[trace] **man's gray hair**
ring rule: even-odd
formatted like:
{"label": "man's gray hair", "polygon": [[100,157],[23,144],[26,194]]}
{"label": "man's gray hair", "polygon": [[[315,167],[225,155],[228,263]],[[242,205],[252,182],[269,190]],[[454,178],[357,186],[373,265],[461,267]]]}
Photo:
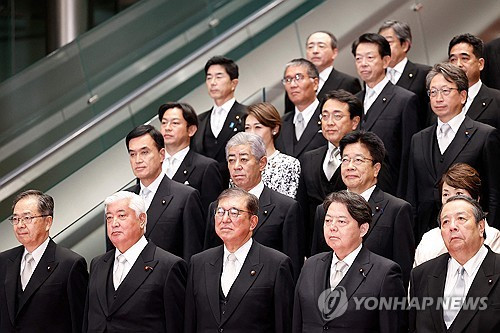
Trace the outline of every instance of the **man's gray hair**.
{"label": "man's gray hair", "polygon": [[319,77],[319,73],[316,67],[313,63],[306,59],[302,58],[297,58],[299,59],[294,59],[287,63],[285,67],[285,70],[283,76],[285,76],[286,70],[290,67],[299,67],[297,66],[305,67],[307,71],[306,70],[307,74],[310,78],[317,78]]}
{"label": "man's gray hair", "polygon": [[380,34],[381,31],[387,29],[392,28],[397,38],[399,39],[400,43],[402,43],[406,40],[409,44],[409,48],[408,50],[411,48],[412,38],[411,30],[409,26],[406,22],[403,22],[395,20],[387,20],[383,22],[383,23],[380,27],[378,33]]}
{"label": "man's gray hair", "polygon": [[225,151],[226,153],[226,160],[228,157],[229,149],[235,146],[242,145],[249,145],[252,154],[258,161],[266,155],[266,149],[265,144],[261,137],[255,134],[251,133],[244,132],[240,132],[235,135],[227,142]]}
{"label": "man's gray hair", "polygon": [[[441,214],[445,205],[451,202],[455,201],[460,200],[464,201],[468,203],[472,206],[472,212],[475,219],[475,223],[478,224],[481,220],[485,220],[486,218],[486,214],[483,210],[478,201],[466,195],[456,195],[449,198],[448,199],[445,204],[443,204],[438,214],[438,224],[441,228]],[[486,238],[486,232],[485,230],[483,237],[485,240]]]}
{"label": "man's gray hair", "polygon": [[[104,200],[105,210],[106,214],[108,205],[121,200],[128,200],[128,207],[135,211],[137,219],[143,213],[147,214],[146,209],[145,203],[142,197],[132,192],[126,191],[119,191],[108,197]],[[146,230],[146,223],[144,227],[144,233]],[[147,218],[146,221],[147,224]]]}
{"label": "man's gray hair", "polygon": [[459,67],[448,62],[441,63],[435,64],[432,68],[428,73],[426,77],[426,89],[429,90],[431,82],[434,77],[439,74],[443,75],[446,81],[456,84],[459,92],[464,91],[468,92],[468,79],[466,73]]}

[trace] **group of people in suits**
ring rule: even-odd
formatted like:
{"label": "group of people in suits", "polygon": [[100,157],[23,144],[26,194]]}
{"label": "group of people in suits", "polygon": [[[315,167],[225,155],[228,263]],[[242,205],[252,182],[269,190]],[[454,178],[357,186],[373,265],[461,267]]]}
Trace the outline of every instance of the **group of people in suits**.
{"label": "group of people in suits", "polygon": [[[484,244],[495,246],[490,237],[500,224],[497,209],[500,180],[498,176],[500,92],[485,86],[479,78],[484,65],[482,40],[468,33],[452,38],[448,51],[449,62],[431,67],[413,63],[406,58],[412,42],[410,28],[405,22],[385,21],[377,33],[363,34],[351,44],[357,72],[364,84],[332,67],[338,53],[336,36],[326,31],[313,32],[306,40],[306,57],[287,62],[283,76],[287,112],[282,117],[269,102],[243,106],[234,99],[240,73],[234,60],[216,55],[205,64],[205,83],[214,107],[198,116],[189,103],[169,102],[158,107],[159,130],[150,125],[137,126],[124,139],[137,184],[105,199],[106,253],[91,260],[89,276],[84,258],[55,244],[48,236],[53,217],[53,199],[45,193],[31,190],[21,193],[14,202],[11,222],[21,246],[0,254],[0,327],[2,332],[77,332],[278,332],[353,331],[368,332],[495,331],[500,321],[494,314],[498,297],[496,264],[500,257]],[[416,245],[427,231],[443,242],[421,247],[426,262],[412,269]],[[458,306],[420,307],[421,300],[431,298],[435,301],[457,296]],[[377,300],[398,300],[393,308],[372,308],[360,301],[365,297]],[[468,297],[487,297],[484,309],[461,308]],[[444,176],[456,174],[455,167],[466,170],[456,182]],[[468,180],[480,179],[481,186],[469,186]]]}

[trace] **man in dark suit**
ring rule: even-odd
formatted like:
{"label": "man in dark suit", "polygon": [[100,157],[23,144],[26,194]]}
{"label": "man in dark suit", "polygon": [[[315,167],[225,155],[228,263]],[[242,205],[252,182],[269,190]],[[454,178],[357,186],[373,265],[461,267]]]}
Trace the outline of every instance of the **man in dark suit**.
{"label": "man in dark suit", "polygon": [[239,73],[237,64],[233,60],[220,56],[214,56],[205,64],[205,73],[207,89],[210,96],[214,102],[214,106],[209,110],[199,115],[199,129],[194,136],[192,142],[192,148],[197,152],[210,158],[214,159],[218,162],[223,182],[224,189],[228,187],[229,181],[229,174],[225,157],[224,149],[227,142],[233,135],[240,131],[244,131],[244,124],[242,119],[245,114],[246,107],[236,101],[234,94],[238,81]]}
{"label": "man in dark suit", "polygon": [[481,78],[484,84],[494,89],[500,89],[500,37],[492,40],[485,44],[484,51],[484,57],[485,61],[484,68],[481,72]]}
{"label": "man in dark suit", "polygon": [[[350,192],[360,194],[369,204],[373,213],[369,229],[364,238],[363,244],[371,251],[388,259],[395,261],[401,267],[404,286],[407,287],[414,257],[415,249],[415,243],[412,226],[412,214],[411,205],[403,200],[382,191],[377,184],[377,179],[385,153],[385,149],[381,140],[374,134],[370,132],[357,131],[346,134],[340,141],[340,148],[342,159],[341,171],[342,179]],[[314,230],[311,254],[316,254],[330,249],[323,235],[323,225],[325,217],[325,212],[323,205],[319,205],[316,210],[314,225]]]}
{"label": "man in dark suit", "polygon": [[[253,230],[253,239],[264,245],[280,251],[289,256],[292,262],[294,277],[298,278],[304,259],[304,238],[302,216],[302,211],[298,202],[289,197],[270,189],[262,183],[261,173],[265,168],[267,161],[265,144],[259,135],[243,132],[235,135],[227,143],[226,150],[228,165],[232,180],[235,186],[256,196],[259,200],[258,224]],[[209,208],[204,248],[208,249],[222,244],[222,240],[215,230],[217,201],[211,204]]]}
{"label": "man in dark suit", "polygon": [[183,103],[176,103],[170,102],[160,106],[158,114],[161,125],[160,131],[163,136],[165,144],[165,159],[162,166],[164,173],[171,179],[183,184],[188,185],[198,190],[200,194],[202,204],[203,212],[206,213],[210,203],[214,201],[222,191],[224,187],[218,166],[217,161],[197,153],[190,148],[191,137],[196,133],[198,126],[198,119],[194,110],[189,104]]}
{"label": "man in dark suit", "polygon": [[[338,54],[337,41],[336,37],[330,32],[326,31],[317,31],[308,36],[306,43],[306,58],[315,65],[319,73],[319,79],[317,93],[317,97],[320,102],[329,91],[342,89],[354,94],[361,90],[361,86],[358,79],[344,73],[336,70],[333,66],[334,61]],[[285,94],[285,112],[290,112],[294,111],[295,107],[286,93]]]}
{"label": "man in dark suit", "polygon": [[400,197],[404,195],[407,183],[408,161],[408,153],[412,135],[418,131],[418,114],[419,104],[417,96],[413,93],[403,88],[393,85],[386,76],[386,71],[391,59],[391,48],[386,39],[379,34],[367,33],[360,36],[352,45],[352,52],[355,57],[356,67],[359,75],[366,84],[366,89],[355,95],[362,100],[365,112],[359,128],[375,133],[383,142],[387,151],[387,163],[384,163],[379,179],[379,185],[381,189],[391,194]]}
{"label": "man in dark suit", "polygon": [[[373,253],[362,244],[362,237],[368,232],[372,220],[371,209],[367,202],[358,194],[343,190],[331,194],[325,199],[324,207],[327,213],[324,222],[324,237],[332,251],[321,253],[311,257],[306,261],[296,286],[293,316],[293,332],[323,332],[330,329],[335,332],[405,332],[405,323],[404,312],[401,308],[405,303],[405,296],[400,267],[392,261]],[[383,299],[391,301],[398,299],[402,306],[389,309],[382,307],[373,307],[374,302],[381,302]],[[370,302],[364,302],[362,297],[370,299]]]}
{"label": "man in dark suit", "polygon": [[302,170],[303,191],[306,193],[307,201],[307,214],[306,229],[308,237],[307,249],[310,249],[310,244],[312,232],[314,224],[314,215],[317,206],[321,204],[329,193],[344,189],[346,188],[341,178],[340,171],[341,157],[339,147],[339,142],[344,135],[356,129],[360,121],[363,111],[361,102],[352,94],[343,90],[332,91],[327,94],[321,105],[321,122],[322,134],[329,143],[325,146],[306,152],[301,160]]}
{"label": "man in dark suit", "polygon": [[0,332],[5,333],[14,332],[39,333],[46,332],[64,333],[73,332],[81,332],[88,278],[87,265],[85,259],[79,255],[54,243],[49,237],[49,231],[53,221],[54,202],[51,196],[32,189],[18,194],[13,202],[13,214],[10,220],[13,226],[15,235],[21,246],[0,253]]}
{"label": "man in dark suit", "polygon": [[[150,125],[140,125],[130,132],[125,139],[133,172],[140,182],[126,190],[140,195],[146,203],[149,224],[145,236],[161,248],[188,261],[192,255],[202,250],[204,230],[205,231],[203,210],[198,191],[186,185],[173,181],[162,172],[162,164],[165,154],[164,139],[160,132]],[[113,245],[107,237],[107,250],[113,249]]]}
{"label": "man in dark suit", "polygon": [[93,259],[90,268],[90,278],[84,317],[84,332],[182,332],[187,265],[182,259],[158,247],[144,236],[147,224],[145,204],[141,197],[131,192],[120,191],[104,200],[108,236],[116,249]]}
{"label": "man in dark suit", "polygon": [[415,240],[419,242],[423,234],[436,226],[438,207],[440,203],[439,182],[443,174],[452,164],[460,162],[469,164],[479,172],[483,184],[481,194],[481,202],[485,210],[489,212],[488,223],[497,229],[500,225],[499,217],[496,213],[499,198],[500,140],[498,130],[492,127],[473,120],[464,114],[462,110],[467,98],[468,80],[465,72],[453,64],[444,63],[435,65],[428,74],[426,85],[429,92],[432,108],[437,117],[437,123],[415,134],[412,140],[410,155],[407,200],[414,208],[414,226]]}
{"label": "man in dark suit", "polygon": [[411,62],[407,56],[412,44],[412,36],[410,26],[405,22],[390,20],[386,20],[379,29],[378,33],[384,37],[389,42],[391,50],[391,60],[387,69],[387,75],[392,84],[402,87],[418,95],[420,109],[418,111],[419,126],[418,129],[420,130],[428,126],[431,119],[432,113],[429,104],[429,98],[425,86],[425,77],[431,68],[430,66]]}
{"label": "man in dark suit", "polygon": [[450,198],[443,206],[439,214],[441,233],[448,252],[426,262],[414,268],[411,278],[410,293],[412,307],[410,309],[410,332],[498,332],[500,328],[500,318],[497,305],[500,298],[499,278],[500,274],[500,254],[495,254],[491,249],[484,245],[485,231],[485,214],[477,201],[466,196],[459,195]]}
{"label": "man in dark suit", "polygon": [[291,331],[293,292],[294,286],[291,261],[287,256],[252,239],[252,233],[258,224],[258,199],[253,195],[240,188],[230,188],[221,193],[217,201],[215,217],[215,231],[222,240],[224,245],[209,249],[192,257],[189,269],[186,293],[185,328],[184,332],[188,333],[213,331],[235,333],[240,332],[257,333],[264,332],[287,333]]}
{"label": "man in dark suit", "polygon": [[326,145],[326,141],[321,133],[321,127],[319,102],[315,95],[318,88],[319,74],[314,64],[305,59],[301,58],[293,60],[287,64],[282,82],[290,99],[295,104],[295,111],[287,113],[282,117],[281,133],[275,143],[276,149],[288,155],[299,158],[307,151]]}
{"label": "man in dark suit", "polygon": [[500,91],[486,86],[480,79],[480,74],[484,67],[483,50],[483,41],[479,38],[470,34],[462,34],[455,37],[450,41],[448,51],[449,61],[457,66],[466,72],[469,84],[467,95],[467,100],[463,109],[471,119],[490,125],[496,128],[500,128]]}

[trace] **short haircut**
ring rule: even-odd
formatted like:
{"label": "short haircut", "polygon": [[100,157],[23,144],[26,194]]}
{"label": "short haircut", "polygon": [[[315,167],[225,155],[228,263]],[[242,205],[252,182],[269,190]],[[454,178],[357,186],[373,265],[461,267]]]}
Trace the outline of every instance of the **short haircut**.
{"label": "short haircut", "polygon": [[271,103],[265,102],[253,104],[247,107],[245,118],[244,121],[250,115],[256,118],[259,123],[266,127],[273,129],[278,126],[277,133],[273,137],[274,141],[278,137],[281,127],[281,118],[279,113],[275,107]]}
{"label": "short haircut", "polygon": [[330,43],[332,50],[336,49],[338,44],[337,39],[334,34],[328,31],[320,30],[321,31],[316,31],[312,33],[307,37],[306,42],[306,48],[310,37],[314,34],[319,33],[323,33],[329,36],[331,41]]}
{"label": "short haircut", "polygon": [[160,150],[165,147],[164,146],[164,139],[162,135],[154,126],[150,125],[139,125],[130,132],[128,134],[126,138],[126,142],[127,150],[129,150],[129,143],[132,139],[143,136],[144,135],[149,134],[154,141],[157,148]]}
{"label": "short haircut", "polygon": [[330,193],[325,199],[323,203],[323,207],[326,213],[330,205],[334,202],[344,204],[352,218],[358,222],[358,227],[365,223],[371,224],[372,218],[372,212],[371,208],[364,198],[360,195],[346,190],[341,190],[341,191]]}
{"label": "short haircut", "polygon": [[253,215],[258,215],[259,209],[259,203],[258,198],[254,195],[242,189],[234,187],[235,188],[230,188],[226,189],[218,196],[217,201],[217,207],[221,199],[222,200],[228,198],[241,197],[245,198],[246,205],[246,209]]}
{"label": "short haircut", "polygon": [[378,163],[382,164],[385,158],[386,150],[383,142],[375,133],[362,130],[356,130],[346,134],[339,142],[339,147],[342,156],[344,150],[346,146],[350,144],[354,144],[358,142],[366,147],[370,153],[372,160],[372,164]]}
{"label": "short haircut", "polygon": [[229,76],[231,80],[238,79],[239,75],[239,70],[237,64],[231,59],[227,58],[223,56],[213,56],[215,57],[210,58],[205,65],[205,76],[207,75],[209,68],[213,65],[219,65],[223,67]]}
{"label": "short haircut", "polygon": [[225,152],[226,150],[226,160],[229,154],[229,149],[235,146],[242,145],[250,145],[251,154],[259,161],[266,155],[266,148],[263,139],[259,136],[255,134],[251,133],[244,132],[240,132],[235,135],[227,142]]}
{"label": "short haircut", "polygon": [[321,103],[320,110],[322,110],[325,103],[329,100],[336,100],[343,103],[347,103],[350,115],[350,120],[357,116],[361,118],[363,114],[363,105],[361,101],[353,94],[342,89],[328,92],[322,100]]}
{"label": "short haircut", "polygon": [[391,52],[390,45],[386,39],[382,36],[378,34],[372,33],[366,33],[362,35],[352,43],[352,54],[356,57],[356,51],[359,44],[363,43],[367,43],[376,44],[378,47],[379,54],[382,58],[386,56],[391,56]]}
{"label": "short haircut", "polygon": [[298,58],[292,60],[286,64],[284,74],[285,77],[286,70],[290,67],[296,67],[300,66],[306,68],[307,75],[311,78],[317,78],[319,77],[319,73],[316,67],[313,63],[306,59],[302,58]]}
{"label": "short haircut", "polygon": [[53,216],[54,206],[54,202],[53,198],[49,195],[42,192],[38,190],[28,190],[18,194],[14,199],[12,206],[12,210],[14,210],[16,204],[21,200],[31,197],[36,198],[38,202],[37,208],[40,214],[44,215]]}
{"label": "short haircut", "polygon": [[442,74],[446,81],[456,84],[458,91],[468,91],[468,79],[466,73],[462,69],[457,66],[447,62],[435,64],[429,72],[426,77],[426,89],[429,90],[432,79],[438,74]]}
{"label": "short haircut", "polygon": [[456,35],[458,36],[453,37],[449,44],[448,51],[448,56],[450,56],[450,54],[452,47],[460,43],[465,43],[471,45],[473,49],[473,53],[478,59],[483,57],[484,44],[483,40],[469,33],[465,33],[467,34]]}
{"label": "short haircut", "polygon": [[128,207],[135,211],[137,219],[141,213],[146,213],[146,209],[144,201],[142,197],[132,192],[126,191],[119,191],[107,197],[104,201],[105,209],[106,213],[108,205],[121,200],[128,200]]}
{"label": "short haircut", "polygon": [[170,109],[177,108],[181,110],[183,117],[186,121],[188,127],[193,125],[198,126],[198,118],[195,111],[192,106],[186,103],[178,102],[168,102],[160,106],[158,110],[158,115],[160,122],[161,122],[165,112]]}
{"label": "short haircut", "polygon": [[396,36],[399,40],[401,45],[404,41],[408,42],[409,46],[409,47],[408,51],[411,47],[412,39],[412,35],[411,30],[408,24],[405,22],[394,20],[387,20],[383,22],[378,31],[379,35],[383,30],[387,29],[392,28]]}
{"label": "short haircut", "polygon": [[460,200],[465,201],[471,205],[472,207],[473,216],[474,216],[476,224],[477,224],[482,220],[486,219],[486,215],[477,200],[473,199],[468,196],[462,195],[458,195],[450,197],[445,204],[443,204],[439,212],[438,217],[438,223],[441,228],[441,214],[446,204],[450,203],[451,202]]}
{"label": "short haircut", "polygon": [[474,168],[469,165],[465,163],[455,163],[443,174],[440,183],[440,192],[442,192],[442,188],[444,183],[455,188],[460,189],[464,189],[470,193],[471,197],[475,200],[479,200],[480,194],[481,185],[481,181],[479,173]]}

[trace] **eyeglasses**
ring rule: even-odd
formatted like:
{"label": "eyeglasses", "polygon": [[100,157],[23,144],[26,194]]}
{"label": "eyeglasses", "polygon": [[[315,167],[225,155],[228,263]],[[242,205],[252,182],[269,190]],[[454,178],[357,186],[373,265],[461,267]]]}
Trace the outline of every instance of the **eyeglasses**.
{"label": "eyeglasses", "polygon": [[215,216],[219,218],[223,218],[227,211],[229,216],[229,217],[233,219],[237,219],[241,213],[245,212],[253,215],[251,212],[239,209],[238,209],[234,207],[227,209],[227,210],[221,207],[220,207],[215,210]]}
{"label": "eyeglasses", "polygon": [[345,116],[344,114],[336,113],[331,113],[333,114],[327,113],[326,112],[321,114],[321,120],[323,121],[327,121],[332,119],[336,121],[338,121],[342,120]]}
{"label": "eyeglasses", "polygon": [[373,159],[366,158],[364,157],[359,156],[351,158],[345,157],[344,156],[341,160],[342,165],[347,165],[352,162],[354,165],[358,166],[366,162],[367,161],[373,161]]}
{"label": "eyeglasses", "polygon": [[433,98],[437,97],[438,93],[441,92],[443,96],[447,96],[450,95],[451,91],[454,90],[458,90],[457,88],[453,88],[443,87],[445,88],[437,89],[431,89],[427,91],[428,96]]}
{"label": "eyeglasses", "polygon": [[286,77],[281,80],[282,84],[285,85],[289,85],[294,81],[297,83],[299,83],[303,81],[305,79],[311,77],[307,77],[300,73],[298,73],[291,77]]}
{"label": "eyeglasses", "polygon": [[20,223],[27,224],[31,224],[35,218],[51,216],[52,215],[47,214],[43,214],[45,215],[31,216],[17,217],[17,216],[9,218],[9,220],[12,225],[16,225]]}

